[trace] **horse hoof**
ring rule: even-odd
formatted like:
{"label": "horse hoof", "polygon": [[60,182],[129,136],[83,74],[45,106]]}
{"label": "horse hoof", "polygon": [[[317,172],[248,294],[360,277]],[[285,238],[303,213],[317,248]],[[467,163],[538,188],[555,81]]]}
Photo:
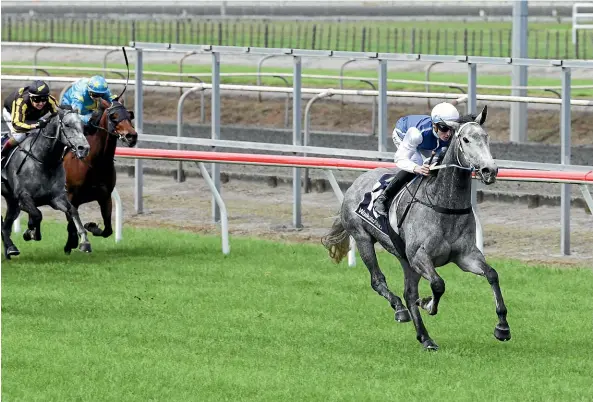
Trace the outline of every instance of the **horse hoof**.
{"label": "horse hoof", "polygon": [[432,297],[425,297],[427,298],[418,299],[416,302],[417,305],[428,312],[430,316],[431,315],[435,315],[437,314],[437,310],[434,305],[434,302]]}
{"label": "horse hoof", "polygon": [[6,255],[9,260],[10,258],[10,256],[16,256],[20,255],[20,251],[13,245],[14,246],[9,246],[6,250]]}
{"label": "horse hoof", "polygon": [[422,344],[425,350],[430,351],[437,351],[439,347],[438,346],[433,340],[429,339],[423,342],[422,343]]}
{"label": "horse hoof", "polygon": [[64,247],[64,251],[66,255],[70,255],[71,254],[71,250],[72,250],[70,247],[66,246]]}
{"label": "horse hoof", "polygon": [[407,309],[403,309],[395,312],[395,321],[402,323],[408,322],[411,321],[411,317],[409,312]]}
{"label": "horse hoof", "polygon": [[86,230],[91,233],[95,236],[100,236],[102,235],[102,231],[99,227],[95,222],[89,222],[84,225],[85,230]]}
{"label": "horse hoof", "polygon": [[494,333],[495,338],[499,340],[500,341],[507,341],[511,339],[511,335],[510,328],[508,327],[499,327],[498,324],[495,328]]}
{"label": "horse hoof", "polygon": [[32,230],[28,229],[23,233],[23,239],[26,241],[30,241],[32,240],[31,231]]}
{"label": "horse hoof", "polygon": [[90,253],[92,251],[91,248],[91,244],[89,243],[81,243],[79,247],[79,250],[82,252]]}

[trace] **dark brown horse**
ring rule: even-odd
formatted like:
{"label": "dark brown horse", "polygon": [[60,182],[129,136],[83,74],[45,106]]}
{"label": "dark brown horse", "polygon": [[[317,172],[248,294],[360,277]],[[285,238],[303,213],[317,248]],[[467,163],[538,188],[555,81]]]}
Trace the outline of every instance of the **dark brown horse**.
{"label": "dark brown horse", "polygon": [[[91,118],[88,125],[85,129],[85,134],[90,146],[89,156],[81,160],[77,159],[71,152],[66,155],[63,162],[66,173],[66,188],[69,200],[75,208],[89,202],[98,201],[105,229],[100,229],[96,223],[90,222],[84,225],[85,229],[95,236],[109,237],[113,232],[111,220],[112,212],[112,203],[111,194],[116,184],[116,175],[114,163],[114,156],[118,138],[128,147],[134,147],[137,141],[137,133],[131,121],[134,119],[133,112],[127,110],[120,101],[114,100],[111,104],[103,99],[98,110]],[[78,245],[78,238],[75,226],[69,221],[68,228],[68,240],[64,250],[67,254]]]}

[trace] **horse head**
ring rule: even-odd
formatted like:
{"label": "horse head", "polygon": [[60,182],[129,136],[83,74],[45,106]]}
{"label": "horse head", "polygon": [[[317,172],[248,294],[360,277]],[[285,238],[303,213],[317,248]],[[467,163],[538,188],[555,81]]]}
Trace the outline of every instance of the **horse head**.
{"label": "horse head", "polygon": [[132,123],[134,117],[134,113],[126,109],[123,104],[116,100],[115,99],[105,110],[107,127],[104,127],[110,135],[115,135],[125,144],[129,147],[133,147],[137,144],[138,135]]}
{"label": "horse head", "polygon": [[68,108],[58,108],[58,114],[51,121],[57,121],[57,131],[56,131],[58,140],[68,148],[71,149],[78,159],[83,159],[89,154],[90,148],[89,144],[83,132],[83,125],[79,114]]}
{"label": "horse head", "polygon": [[487,114],[487,107],[485,106],[480,114],[463,119],[453,127],[455,129],[454,140],[449,149],[454,148],[455,156],[459,165],[473,169],[478,177],[484,184],[489,185],[494,183],[498,172],[498,168],[491,154],[489,144],[489,139],[488,135],[482,126],[486,120]]}

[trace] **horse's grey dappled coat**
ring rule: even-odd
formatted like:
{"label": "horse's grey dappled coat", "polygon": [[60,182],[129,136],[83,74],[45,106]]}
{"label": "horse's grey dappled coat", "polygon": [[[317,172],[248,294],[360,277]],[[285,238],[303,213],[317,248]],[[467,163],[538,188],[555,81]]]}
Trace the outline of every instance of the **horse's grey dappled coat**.
{"label": "horse's grey dappled coat", "polygon": [[[485,184],[491,184],[496,180],[497,167],[490,153],[488,137],[481,125],[486,121],[487,107],[479,115],[462,117],[448,149],[440,162],[441,169],[434,170],[432,175],[421,180],[417,179],[404,189],[401,197],[395,197],[390,207],[390,225],[396,231],[407,205],[413,202],[398,232],[405,243],[405,256],[400,255],[390,238],[360,218],[355,212],[361,200],[383,174],[390,173],[389,169],[376,169],[363,174],[355,180],[345,194],[340,213],[329,233],[321,240],[334,260],[338,263],[348,250],[349,235],[355,239],[361,258],[370,272],[372,288],[388,300],[395,311],[395,319],[400,322],[413,321],[416,328],[418,341],[427,349],[438,349],[437,345],[430,337],[421,318],[419,307],[425,308],[432,316],[437,313],[439,301],[445,290],[445,284],[434,268],[453,262],[465,271],[486,277],[494,293],[499,321],[495,328],[494,335],[498,340],[508,340],[511,336],[506,317],[507,312],[500,289],[496,271],[486,263],[485,258],[476,245],[475,219],[471,209],[471,168]],[[404,272],[404,293],[407,309],[397,295],[390,291],[378,264],[374,246],[376,241],[399,259]],[[429,281],[433,296],[419,299],[418,286],[421,276]]]}
{"label": "horse's grey dappled coat", "polygon": [[58,113],[53,117],[45,128],[31,134],[24,140],[3,169],[2,194],[6,201],[7,208],[6,215],[2,220],[2,239],[6,258],[20,253],[10,238],[12,225],[21,209],[29,214],[28,230],[22,235],[25,240],[41,240],[40,224],[42,219],[41,211],[36,207],[47,205],[64,212],[69,220],[74,222],[81,238],[81,251],[90,251],[90,244],[77,212],[68,201],[65,190],[65,174],[62,162],[62,157],[65,146],[69,148],[80,158],[85,158],[89,151],[89,144],[84,136],[82,123],[79,115],[69,110],[60,108]]}

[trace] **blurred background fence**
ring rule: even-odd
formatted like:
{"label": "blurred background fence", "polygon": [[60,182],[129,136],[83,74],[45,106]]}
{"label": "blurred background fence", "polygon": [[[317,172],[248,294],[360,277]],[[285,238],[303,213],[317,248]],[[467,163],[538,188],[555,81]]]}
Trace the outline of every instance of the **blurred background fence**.
{"label": "blurred background fence", "polygon": [[[2,16],[2,41],[20,41],[110,45],[126,45],[131,41],[244,46],[383,52],[511,57],[512,33],[510,24],[473,22],[419,22],[351,20],[314,21],[308,20],[248,20],[189,18],[144,19],[75,17],[51,18],[36,15],[35,18],[16,16]],[[541,24],[541,28],[536,26],[528,31],[528,58],[593,59],[593,31],[580,30],[575,44],[570,29],[553,29],[554,24]]]}

